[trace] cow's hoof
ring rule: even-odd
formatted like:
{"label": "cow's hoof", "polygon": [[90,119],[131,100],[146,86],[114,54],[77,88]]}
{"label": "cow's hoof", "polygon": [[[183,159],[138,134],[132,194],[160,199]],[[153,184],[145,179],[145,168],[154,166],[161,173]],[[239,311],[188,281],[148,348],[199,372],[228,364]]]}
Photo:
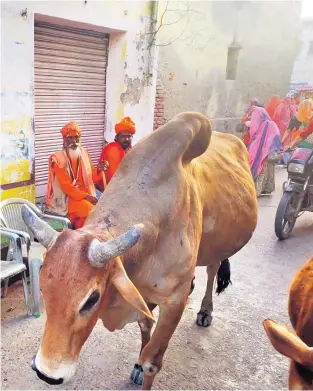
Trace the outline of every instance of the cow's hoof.
{"label": "cow's hoof", "polygon": [[142,386],[143,384],[143,379],[144,375],[142,366],[138,364],[135,364],[134,368],[131,374],[131,379],[134,384],[138,386]]}
{"label": "cow's hoof", "polygon": [[191,284],[191,286],[190,290],[189,295],[191,295],[195,287],[195,277],[193,277]]}
{"label": "cow's hoof", "polygon": [[198,326],[204,327],[208,327],[212,323],[212,319],[213,319],[212,315],[208,313],[209,312],[205,310],[203,311],[199,311],[197,315],[197,320],[196,322]]}

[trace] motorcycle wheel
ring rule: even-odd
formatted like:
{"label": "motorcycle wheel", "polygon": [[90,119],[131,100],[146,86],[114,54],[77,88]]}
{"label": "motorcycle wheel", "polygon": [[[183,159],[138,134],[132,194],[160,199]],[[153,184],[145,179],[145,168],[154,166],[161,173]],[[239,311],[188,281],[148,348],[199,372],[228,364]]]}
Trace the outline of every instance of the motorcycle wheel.
{"label": "motorcycle wheel", "polygon": [[275,233],[279,240],[285,240],[289,238],[296,222],[296,218],[293,213],[292,201],[293,201],[294,194],[289,192],[285,192],[282,197],[277,210],[275,220]]}

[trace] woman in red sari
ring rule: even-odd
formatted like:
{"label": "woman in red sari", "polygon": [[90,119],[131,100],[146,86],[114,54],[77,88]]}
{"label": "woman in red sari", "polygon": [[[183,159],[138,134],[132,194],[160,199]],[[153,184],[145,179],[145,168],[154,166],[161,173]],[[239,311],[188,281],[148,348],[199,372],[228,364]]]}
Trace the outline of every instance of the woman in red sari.
{"label": "woman in red sari", "polygon": [[296,108],[292,101],[290,97],[285,97],[283,101],[278,105],[273,115],[272,119],[277,125],[280,131],[281,136],[282,138],[284,134],[287,129],[291,119],[295,114],[296,112]]}
{"label": "woman in red sari", "polygon": [[270,99],[268,103],[265,108],[270,118],[273,120],[274,115],[276,108],[280,105],[281,101],[279,95],[273,95]]}

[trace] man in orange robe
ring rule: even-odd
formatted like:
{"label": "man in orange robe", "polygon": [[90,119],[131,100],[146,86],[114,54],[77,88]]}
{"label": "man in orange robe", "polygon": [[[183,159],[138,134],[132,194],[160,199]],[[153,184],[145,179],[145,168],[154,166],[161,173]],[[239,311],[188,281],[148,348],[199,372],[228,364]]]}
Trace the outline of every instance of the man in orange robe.
{"label": "man in orange robe", "polygon": [[48,187],[46,197],[46,204],[49,211],[63,215],[68,215],[73,227],[77,229],[82,227],[87,217],[98,201],[96,194],[95,184],[100,184],[104,187],[103,182],[104,176],[103,172],[107,167],[105,161],[98,165],[97,169],[94,168],[87,150],[81,146],[80,142],[81,136],[81,131],[76,122],[70,122],[62,128],[61,133],[63,137],[63,150],[55,153],[49,157],[49,170]]}
{"label": "man in orange robe", "polygon": [[99,164],[107,162],[108,166],[107,170],[105,171],[106,181],[108,183],[114,175],[122,160],[125,156],[127,152],[131,149],[132,138],[136,131],[135,127],[135,123],[129,117],[125,117],[121,122],[115,125],[115,130],[116,134],[115,141],[110,143],[104,147],[99,160]]}

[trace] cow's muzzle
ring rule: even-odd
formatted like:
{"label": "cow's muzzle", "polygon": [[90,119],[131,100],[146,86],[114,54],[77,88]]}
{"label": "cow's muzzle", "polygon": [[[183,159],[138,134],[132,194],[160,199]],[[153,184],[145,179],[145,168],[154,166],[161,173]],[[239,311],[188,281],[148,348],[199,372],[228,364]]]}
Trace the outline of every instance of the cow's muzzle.
{"label": "cow's muzzle", "polygon": [[35,363],[36,358],[36,354],[32,359],[31,367],[36,373],[39,378],[44,381],[50,385],[59,385],[63,383],[63,378],[57,379],[50,378],[38,370]]}

